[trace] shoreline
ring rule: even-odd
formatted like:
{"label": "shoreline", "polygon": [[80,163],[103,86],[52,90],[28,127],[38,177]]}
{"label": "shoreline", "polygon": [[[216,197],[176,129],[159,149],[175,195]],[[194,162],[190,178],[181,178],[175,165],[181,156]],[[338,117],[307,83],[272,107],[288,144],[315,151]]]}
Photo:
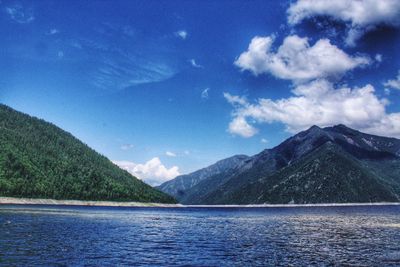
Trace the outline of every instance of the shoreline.
{"label": "shoreline", "polygon": [[161,207],[170,208],[181,207],[181,204],[154,203],[146,202],[128,202],[106,201],[97,201],[75,200],[64,200],[46,199],[24,198],[4,197],[0,197],[0,208],[2,204],[3,205],[47,205],[62,206],[60,205],[67,206],[87,206],[110,207]]}
{"label": "shoreline", "polygon": [[2,205],[42,205],[65,206],[79,206],[112,207],[146,207],[169,208],[282,208],[305,207],[340,207],[363,206],[400,206],[400,202],[384,202],[362,203],[326,203],[304,204],[259,204],[237,205],[191,205],[175,204],[157,203],[135,202],[100,201],[70,200],[41,199],[25,198],[4,197],[0,197],[0,209]]}

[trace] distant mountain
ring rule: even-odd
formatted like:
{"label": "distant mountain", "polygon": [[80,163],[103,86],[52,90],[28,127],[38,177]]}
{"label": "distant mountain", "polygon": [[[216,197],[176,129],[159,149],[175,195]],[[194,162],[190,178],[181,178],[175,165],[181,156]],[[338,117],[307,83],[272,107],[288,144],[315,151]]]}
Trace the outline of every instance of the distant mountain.
{"label": "distant mountain", "polygon": [[71,199],[84,200],[103,200],[126,201],[154,202],[171,203],[176,202],[173,198],[149,186],[115,165],[105,157],[99,154],[68,133],[52,124],[16,111],[4,105],[0,105],[0,196],[35,198]]}
{"label": "distant mountain", "polygon": [[[226,170],[209,176],[198,183],[181,191],[180,195],[185,197],[176,197],[180,202],[188,204],[251,204],[274,203],[325,203],[400,201],[400,140],[393,138],[383,137],[366,134],[349,128],[343,125],[338,125],[333,127],[321,128],[315,126],[292,137],[272,149],[267,149],[256,155],[247,158]],[[189,179],[190,174],[180,179]],[[164,191],[164,184],[159,188]]]}
{"label": "distant mountain", "polygon": [[187,202],[185,201],[191,195],[186,192],[190,189],[194,187],[203,181],[215,175],[219,175],[220,178],[223,174],[227,175],[235,173],[239,167],[243,165],[244,161],[250,157],[243,155],[237,155],[232,157],[222,160],[208,167],[201,169],[190,174],[185,175],[181,175],[172,180],[166,182],[159,186],[158,188],[164,192],[175,197],[179,201]]}

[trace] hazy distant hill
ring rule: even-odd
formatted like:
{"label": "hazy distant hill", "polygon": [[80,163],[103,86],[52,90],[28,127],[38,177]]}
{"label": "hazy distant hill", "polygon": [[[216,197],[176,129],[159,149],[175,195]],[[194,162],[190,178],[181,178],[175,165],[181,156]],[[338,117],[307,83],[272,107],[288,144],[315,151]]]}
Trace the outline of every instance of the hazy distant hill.
{"label": "hazy distant hill", "polygon": [[173,198],[149,186],[115,165],[105,157],[99,154],[68,133],[52,124],[16,111],[4,105],[0,105],[0,196],[89,200],[109,200],[174,203]]}
{"label": "hazy distant hill", "polygon": [[[170,193],[178,198],[182,203],[193,204],[226,204],[281,203],[316,203],[400,201],[400,140],[393,138],[382,137],[366,134],[341,125],[332,127],[322,128],[315,126],[288,139],[273,149],[267,149],[254,156],[245,158],[225,170],[208,176],[192,186],[180,191],[179,196],[171,192],[171,185],[175,184],[175,180],[169,181],[169,192],[165,188],[165,184],[161,185],[160,189]],[[177,178],[184,180],[180,183],[190,184],[191,174]]]}

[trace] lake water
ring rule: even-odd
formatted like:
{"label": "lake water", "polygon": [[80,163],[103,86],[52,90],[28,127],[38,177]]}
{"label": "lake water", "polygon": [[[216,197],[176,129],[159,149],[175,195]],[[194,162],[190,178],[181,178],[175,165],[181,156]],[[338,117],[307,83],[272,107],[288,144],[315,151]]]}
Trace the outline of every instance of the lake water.
{"label": "lake water", "polygon": [[74,265],[120,265],[139,265],[170,266],[181,265],[212,266],[297,265],[349,265],[400,266],[400,206],[342,207],[270,208],[128,208],[25,206],[0,206],[0,265]]}

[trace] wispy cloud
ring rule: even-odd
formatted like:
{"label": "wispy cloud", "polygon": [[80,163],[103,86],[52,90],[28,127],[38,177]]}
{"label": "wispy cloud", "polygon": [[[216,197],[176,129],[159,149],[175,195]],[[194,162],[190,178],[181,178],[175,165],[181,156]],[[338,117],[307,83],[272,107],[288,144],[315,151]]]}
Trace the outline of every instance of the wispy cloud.
{"label": "wispy cloud", "polygon": [[119,90],[139,84],[162,81],[171,77],[175,74],[174,70],[164,63],[149,60],[139,59],[134,56],[130,56],[128,55],[124,57],[120,55],[116,55],[113,57],[107,57],[95,71],[92,75],[91,82],[97,87],[106,90]]}
{"label": "wispy cloud", "polygon": [[207,88],[203,90],[201,94],[201,98],[204,99],[208,99],[209,98],[209,94],[210,88]]}
{"label": "wispy cloud", "polygon": [[60,51],[57,52],[57,56],[60,60],[61,59],[64,57],[64,52],[60,50]]}
{"label": "wispy cloud", "polygon": [[184,30],[180,30],[176,32],[175,31],[175,36],[176,36],[184,40],[188,37],[188,33]]}
{"label": "wispy cloud", "polygon": [[397,89],[400,90],[400,70],[399,70],[396,78],[395,79],[391,79],[385,82],[384,85],[387,88]]}
{"label": "wispy cloud", "polygon": [[193,67],[198,68],[203,68],[203,66],[196,63],[195,59],[192,59],[189,61]]}
{"label": "wispy cloud", "polygon": [[224,92],[226,93],[223,93],[224,98],[231,104],[234,106],[243,106],[247,104],[247,100],[246,98],[242,96],[237,96],[229,94],[231,93]]}
{"label": "wispy cloud", "polygon": [[174,157],[178,156],[174,153],[170,151],[167,151],[165,152],[166,156],[170,157]]}
{"label": "wispy cloud", "polygon": [[55,35],[59,33],[59,30],[55,28],[50,29],[47,33],[47,35]]}
{"label": "wispy cloud", "polygon": [[102,90],[106,92],[115,92],[133,86],[146,83],[160,82],[174,76],[177,72],[177,68],[170,56],[166,56],[167,49],[158,49],[155,45],[157,39],[148,42],[132,42],[132,38],[136,33],[133,28],[118,24],[102,23],[92,36],[83,37],[74,39],[69,42],[71,46],[84,52],[89,61],[93,63],[88,67],[86,76],[89,83],[94,87]]}
{"label": "wispy cloud", "polygon": [[381,63],[383,59],[382,54],[379,54],[379,53],[375,55],[375,58],[376,62]]}
{"label": "wispy cloud", "polygon": [[122,27],[122,31],[125,36],[130,37],[134,37],[135,35],[135,31],[131,26],[127,25],[126,25]]}
{"label": "wispy cloud", "polygon": [[14,4],[14,5],[6,7],[5,8],[6,13],[10,16],[11,19],[18,23],[23,24],[27,24],[33,22],[35,19],[33,12],[33,10],[28,8],[23,7],[21,4]]}
{"label": "wispy cloud", "polygon": [[130,150],[134,148],[134,145],[132,144],[124,144],[120,146],[120,149],[125,151]]}

